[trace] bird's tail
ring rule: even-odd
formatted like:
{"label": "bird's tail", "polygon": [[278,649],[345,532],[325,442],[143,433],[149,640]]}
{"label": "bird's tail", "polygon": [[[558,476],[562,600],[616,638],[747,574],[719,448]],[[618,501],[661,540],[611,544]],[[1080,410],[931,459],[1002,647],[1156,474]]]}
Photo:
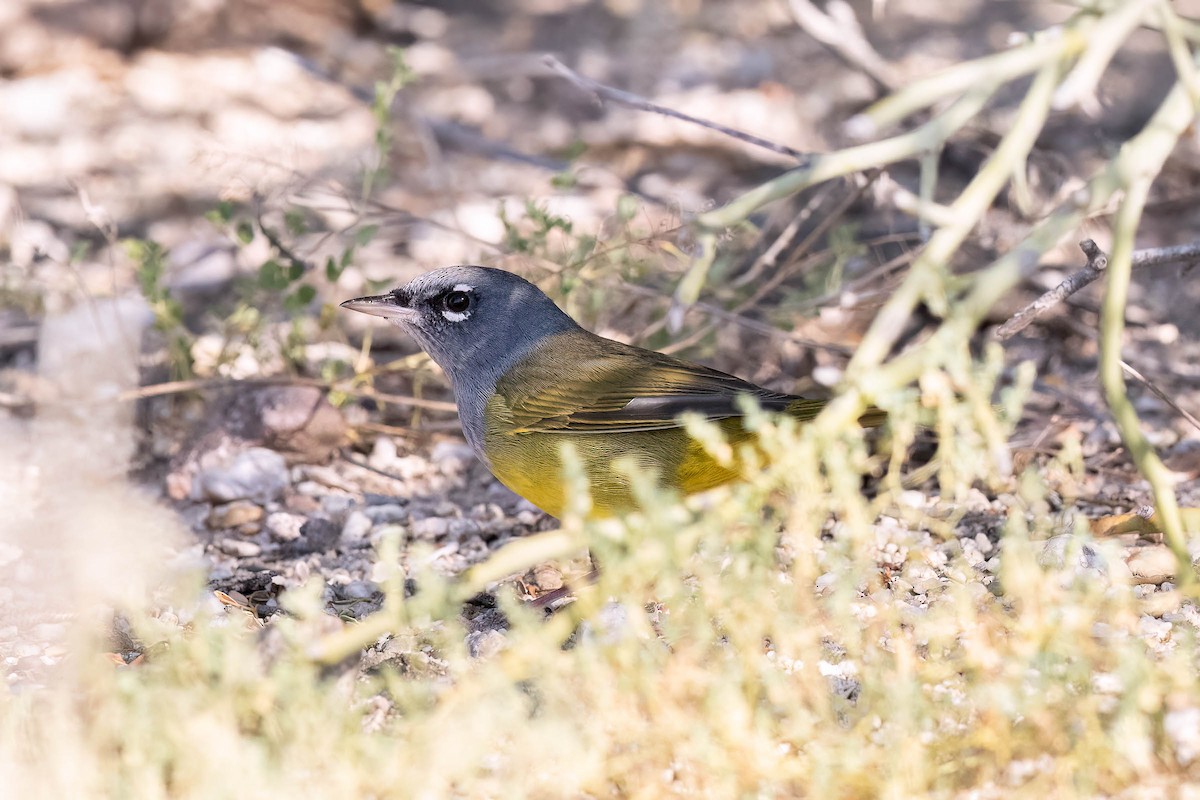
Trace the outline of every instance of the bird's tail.
{"label": "bird's tail", "polygon": [[[787,413],[801,421],[807,421],[813,419],[827,405],[828,401],[821,399],[799,399],[790,403],[787,407]],[[876,427],[883,424],[887,417],[886,412],[871,405],[859,418],[859,424],[864,427]]]}
{"label": "bird's tail", "polygon": [[869,406],[859,418],[859,424],[865,428],[877,427],[883,424],[887,418],[887,413],[883,410],[874,406]]}

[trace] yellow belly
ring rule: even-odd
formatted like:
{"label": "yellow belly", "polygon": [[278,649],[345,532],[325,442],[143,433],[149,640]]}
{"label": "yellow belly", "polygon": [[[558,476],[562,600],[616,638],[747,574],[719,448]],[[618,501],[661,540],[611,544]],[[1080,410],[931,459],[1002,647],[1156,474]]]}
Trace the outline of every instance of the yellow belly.
{"label": "yellow belly", "polygon": [[[645,472],[658,475],[662,484],[683,494],[691,494],[713,488],[738,478],[738,471],[720,465],[681,428],[654,431],[611,433],[497,433],[486,437],[484,448],[494,474],[504,485],[553,516],[561,517],[565,504],[561,451],[564,442],[570,442],[582,460],[591,493],[593,516],[608,516],[635,508],[634,497],[628,478],[611,467],[617,459],[631,459]],[[725,433],[732,445],[750,437],[733,423]]]}

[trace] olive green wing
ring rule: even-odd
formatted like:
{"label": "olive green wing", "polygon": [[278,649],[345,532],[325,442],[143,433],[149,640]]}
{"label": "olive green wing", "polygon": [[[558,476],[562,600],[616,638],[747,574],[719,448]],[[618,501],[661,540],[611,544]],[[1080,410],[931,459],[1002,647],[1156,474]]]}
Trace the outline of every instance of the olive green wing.
{"label": "olive green wing", "polygon": [[739,396],[749,396],[765,409],[790,412],[802,418],[814,417],[824,403],[770,391],[717,370],[684,362],[669,356],[588,335],[586,340],[573,333],[566,338],[554,336],[508,371],[496,388],[507,412],[506,429],[512,433],[545,432],[583,433],[649,431],[680,427],[678,416],[691,411],[713,421],[743,416]]}

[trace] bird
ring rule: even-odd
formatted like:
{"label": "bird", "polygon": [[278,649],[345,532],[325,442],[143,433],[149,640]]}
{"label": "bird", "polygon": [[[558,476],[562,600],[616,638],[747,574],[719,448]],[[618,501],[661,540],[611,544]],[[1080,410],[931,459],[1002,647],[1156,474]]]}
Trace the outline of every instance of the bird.
{"label": "bird", "polygon": [[[581,327],[536,286],[515,273],[491,267],[464,265],[434,269],[385,294],[346,300],[340,307],[385,319],[410,334],[449,379],[467,443],[501,483],[553,517],[561,518],[568,502],[561,457],[563,442],[574,444],[590,488],[592,518],[619,515],[637,508],[628,472],[612,467],[622,457],[655,474],[664,486],[689,496],[741,478],[738,464],[721,463],[686,431],[681,415],[691,412],[717,424],[733,448],[756,437],[744,425],[744,395],[763,409],[810,421],[827,401],[776,392],[715,369],[597,335]],[[885,413],[870,407],[859,420],[865,428],[882,424]]]}

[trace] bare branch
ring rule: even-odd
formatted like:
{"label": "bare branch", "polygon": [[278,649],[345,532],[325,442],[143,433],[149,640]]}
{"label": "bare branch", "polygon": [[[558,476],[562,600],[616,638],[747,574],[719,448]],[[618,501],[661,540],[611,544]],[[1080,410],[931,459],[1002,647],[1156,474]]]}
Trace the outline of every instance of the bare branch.
{"label": "bare branch", "polygon": [[1123,360],[1119,363],[1126,375],[1141,383],[1152,393],[1200,431],[1200,420],[1186,410],[1181,407],[1159,387]]}
{"label": "bare branch", "polygon": [[[892,68],[878,53],[866,39],[849,6],[840,0],[828,4],[829,13],[823,12],[809,0],[790,0],[791,9],[799,25],[811,36],[849,64],[863,73],[875,83],[880,94],[889,94],[899,88],[891,76]],[[839,12],[836,19],[833,12]]]}
{"label": "bare branch", "polygon": [[[1099,278],[1107,267],[1108,259],[1091,238],[1080,242],[1080,247],[1088,258],[1087,266],[1072,274],[1055,287],[1016,313],[995,331],[995,337],[1001,341],[1007,340],[1025,328],[1035,320],[1060,304],[1068,297],[1089,285]],[[1132,267],[1143,267],[1174,263],[1194,264],[1200,261],[1200,241],[1182,245],[1140,250],[1132,254]]]}
{"label": "bare branch", "polygon": [[700,126],[739,140],[795,159],[802,165],[809,161],[811,155],[786,146],[713,122],[688,115],[660,105],[634,94],[605,85],[579,74],[551,55],[545,55],[541,61],[545,66],[584,91],[593,94],[600,101],[610,101],[632,109],[658,114]]}

